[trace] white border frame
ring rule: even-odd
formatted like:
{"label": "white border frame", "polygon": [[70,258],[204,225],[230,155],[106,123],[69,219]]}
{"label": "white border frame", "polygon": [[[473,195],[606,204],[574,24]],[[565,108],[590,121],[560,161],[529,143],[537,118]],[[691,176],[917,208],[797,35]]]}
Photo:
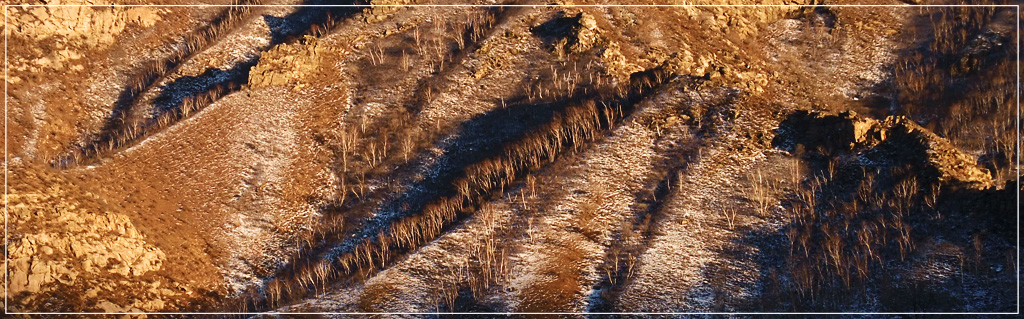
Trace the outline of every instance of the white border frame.
{"label": "white border frame", "polygon": [[[1015,146],[1019,154],[1021,150],[1021,109],[1020,105],[1021,85],[1020,73],[1021,43],[1021,5],[935,5],[931,4],[915,5],[658,5],[517,5],[467,5],[453,4],[419,5],[415,4],[405,5],[118,5],[17,5],[5,4],[4,9],[4,160],[4,275],[4,314],[11,315],[250,315],[273,314],[310,315],[361,315],[384,314],[411,315],[653,315],[1019,315],[1021,303],[1020,248],[1020,220],[1021,192],[1017,191],[1017,228],[1016,265],[1017,303],[1016,312],[822,312],[550,312],[355,312],[157,312],[122,312],[118,313],[94,312],[9,312],[8,303],[8,239],[8,133],[7,128],[8,94],[8,36],[10,32],[10,26],[8,18],[8,7],[228,7],[236,6],[259,7],[462,7],[664,7],[902,7],[911,8],[934,7],[1016,7],[1016,70],[1017,76],[1016,87],[1017,115],[1015,119],[1017,142]],[[1020,153],[1017,157],[1017,189],[1021,189]]]}

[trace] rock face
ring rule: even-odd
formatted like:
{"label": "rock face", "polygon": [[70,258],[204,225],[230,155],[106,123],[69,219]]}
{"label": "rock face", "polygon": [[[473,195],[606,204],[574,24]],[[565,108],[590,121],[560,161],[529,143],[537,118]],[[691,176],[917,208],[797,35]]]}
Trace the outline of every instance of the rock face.
{"label": "rock face", "polygon": [[563,14],[535,27],[531,31],[545,40],[552,49],[562,54],[571,53],[578,54],[591,49],[599,39],[599,30],[593,17],[589,14],[581,12],[574,14],[568,14],[563,12]]}
{"label": "rock face", "polygon": [[992,187],[995,183],[989,171],[979,165],[975,157],[959,150],[946,139],[931,132],[910,120],[904,117],[894,117],[890,116],[873,130],[879,131],[881,136],[888,136],[889,147],[893,149],[904,148],[917,151],[916,156],[928,164],[928,166],[936,171],[939,182],[955,184],[973,189],[982,189]]}
{"label": "rock face", "polygon": [[991,187],[995,184],[988,170],[978,165],[976,158],[957,149],[946,140],[915,123],[901,116],[890,116],[883,120],[876,120],[859,116],[853,111],[831,114],[808,111],[797,111],[781,123],[773,144],[783,149],[794,151],[801,149],[817,151],[825,154],[840,155],[845,154],[854,155],[878,165],[885,165],[889,162],[896,161],[921,167],[922,176],[934,178],[938,182],[978,189]]}
{"label": "rock face", "polygon": [[793,148],[797,144],[816,149],[821,149],[828,152],[851,151],[857,147],[884,140],[885,131],[879,129],[878,122],[872,119],[861,118],[854,112],[850,111],[837,114],[828,114],[806,111],[798,111],[788,117],[780,126],[777,142],[787,148]]}
{"label": "rock face", "polygon": [[[747,60],[729,52],[744,51],[743,42],[755,37],[770,23],[801,10],[797,7],[763,7],[753,11],[743,7],[715,6],[720,5],[752,4],[777,5],[808,4],[807,2],[779,0],[739,1],[702,0],[688,2],[688,4],[709,6],[677,7],[668,10],[680,18],[670,23],[687,25],[693,28],[692,33],[667,34],[657,27],[658,22],[646,21],[640,16],[633,16],[634,20],[625,21],[626,25],[651,25],[651,29],[633,39],[618,36],[614,30],[623,27],[599,22],[604,13],[599,10],[578,9],[569,7],[561,15],[536,24],[531,31],[545,39],[550,49],[561,54],[581,54],[593,48],[600,62],[605,66],[608,74],[621,81],[628,80],[629,75],[642,70],[660,66],[673,73],[713,79],[757,92],[762,92],[769,81],[769,75],[757,73]],[[698,36],[705,31],[723,35],[712,40]],[[552,3],[572,6],[577,3],[570,0],[560,0]],[[669,37],[683,40],[666,47]],[[732,49],[728,50],[710,49],[715,45]],[[673,25],[663,29],[674,29]]]}
{"label": "rock face", "polygon": [[[81,198],[82,191],[70,189],[68,184],[44,180],[45,188],[32,190],[13,189],[6,199],[10,221],[9,256],[9,295],[12,299],[12,309],[39,310],[38,303],[43,302],[53,294],[65,294],[74,295],[76,290],[83,289],[79,294],[90,300],[116,299],[127,292],[114,289],[125,281],[135,282],[139,286],[147,285],[143,277],[151,272],[158,271],[166,257],[161,250],[148,243],[126,216],[97,209],[91,198]],[[89,307],[98,310],[129,310],[133,308],[149,311],[163,310],[164,302],[161,298],[179,294],[171,289],[159,289],[160,281],[148,282],[152,291],[132,297],[120,306],[108,301]]]}
{"label": "rock face", "polygon": [[[92,47],[108,45],[114,42],[116,38],[125,28],[129,24],[138,24],[142,26],[151,26],[160,19],[159,9],[152,7],[99,7],[53,6],[39,7],[15,6],[10,8],[9,14],[14,18],[11,26],[18,33],[36,40],[42,40],[55,37],[71,38],[82,44]],[[60,5],[105,5],[109,2],[86,0],[55,0],[46,2],[40,2],[35,4]]]}
{"label": "rock face", "polygon": [[[107,7],[49,6],[41,7],[13,6],[8,8],[9,21],[13,37],[23,37],[33,41],[55,41],[59,50],[55,50],[48,56],[44,56],[31,62],[43,68],[58,69],[64,67],[67,62],[81,58],[85,50],[94,49],[102,49],[113,44],[128,25],[135,24],[145,27],[152,26],[161,19],[161,11],[155,7]],[[45,2],[25,3],[29,4],[68,5],[109,5],[109,2],[89,0],[54,0]]]}
{"label": "rock face", "polygon": [[373,7],[369,8],[366,12],[367,13],[364,17],[364,22],[378,22],[384,20],[390,14],[402,8],[400,5],[411,4],[416,1],[404,0],[371,0],[370,3]]}
{"label": "rock face", "polygon": [[319,73],[323,66],[321,64],[325,55],[329,54],[342,55],[347,53],[340,48],[322,45],[314,38],[308,38],[300,43],[293,44],[279,45],[261,55],[258,65],[254,66],[249,75],[249,85],[255,88],[267,86],[286,85],[302,85],[310,77]]}

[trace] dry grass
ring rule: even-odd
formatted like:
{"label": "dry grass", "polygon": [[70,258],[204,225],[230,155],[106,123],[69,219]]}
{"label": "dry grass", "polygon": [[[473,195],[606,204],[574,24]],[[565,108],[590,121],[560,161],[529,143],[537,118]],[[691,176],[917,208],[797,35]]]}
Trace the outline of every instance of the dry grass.
{"label": "dry grass", "polygon": [[[235,6],[227,7],[217,18],[193,32],[185,36],[175,45],[171,46],[171,54],[161,59],[146,62],[130,77],[113,107],[108,121],[100,134],[91,138],[84,147],[71,150],[53,160],[54,166],[62,168],[76,166],[85,160],[116,149],[145,134],[145,130],[151,130],[150,126],[168,124],[168,118],[157,118],[154,123],[148,124],[132,115],[139,96],[149,90],[168,74],[172,73],[185,62],[215,43],[222,36],[228,33],[252,15],[252,7],[244,5],[261,4],[259,0],[234,0]],[[183,105],[182,109],[186,114],[195,110],[196,105],[203,103],[202,98],[210,98],[210,93],[195,97],[188,105]]]}
{"label": "dry grass", "polygon": [[[59,168],[67,168],[90,162],[121,149],[131,146],[138,141],[175,123],[186,118],[227,94],[236,91],[246,84],[246,79],[240,78],[245,72],[234,75],[232,79],[208,88],[203,92],[185,98],[170,112],[165,112],[152,118],[146,118],[138,112],[141,94],[153,89],[155,85],[174,72],[186,62],[215,44],[225,35],[237,28],[240,24],[253,16],[253,5],[261,5],[263,0],[232,0],[233,6],[228,7],[212,21],[186,36],[171,48],[171,54],[161,59],[146,62],[130,77],[112,109],[108,121],[98,134],[89,138],[84,146],[72,149],[52,160],[52,165]],[[326,18],[310,25],[302,34],[313,36],[321,36],[327,33],[342,20],[328,14]],[[253,60],[235,66],[233,70],[244,70],[253,67],[257,61]]]}
{"label": "dry grass", "polygon": [[909,117],[940,135],[949,139],[960,148],[982,154],[980,159],[999,182],[1013,178],[1012,166],[1020,157],[1015,133],[1019,120],[1016,113],[1014,83],[1015,79],[1012,36],[989,31],[992,24],[1007,23],[996,18],[1013,17],[1004,10],[988,7],[945,7],[922,9],[928,19],[927,26],[916,29],[916,36],[926,39],[917,50],[904,55],[894,66],[893,76],[899,108],[898,113]]}
{"label": "dry grass", "polygon": [[823,168],[791,197],[790,223],[784,231],[790,250],[785,262],[785,271],[792,280],[793,288],[804,302],[825,302],[849,289],[871,284],[879,276],[877,272],[892,262],[900,263],[910,257],[917,247],[915,228],[917,216],[934,214],[930,198],[939,198],[938,188],[927,187],[925,192],[919,191],[922,187],[913,170],[900,166],[881,169],[861,168],[856,170],[854,164],[839,164],[841,169],[837,169],[833,178],[827,178]]}
{"label": "dry grass", "polygon": [[777,183],[765,178],[763,173],[759,169],[748,176],[751,186],[743,190],[745,197],[753,204],[754,210],[759,217],[764,218],[768,216],[772,207],[776,206],[778,202],[775,197],[778,187]]}
{"label": "dry grass", "polygon": [[[521,138],[505,145],[497,154],[464,167],[459,177],[451,182],[455,194],[438,198],[425,205],[418,213],[394,221],[374,235],[365,238],[354,245],[346,252],[328,259],[316,258],[317,254],[302,250],[292,258],[291,268],[287,269],[268,282],[265,287],[276,287],[273,294],[254,290],[247,292],[243,303],[258,309],[286,304],[318,289],[332,280],[351,275],[366,276],[377,269],[385,267],[397,253],[413,249],[441,235],[443,229],[459,219],[461,214],[480,213],[474,206],[496,193],[504,193],[504,188],[528,173],[554,160],[562,153],[579,151],[580,147],[598,138],[601,133],[621,120],[621,113],[614,111],[633,107],[640,90],[649,89],[663,79],[658,69],[639,75],[625,94],[611,97],[611,103],[598,103],[593,100],[572,102],[548,122],[534,129]],[[475,279],[471,288],[477,291],[484,289],[504,272],[505,267],[495,263],[498,255],[497,243],[485,241],[479,250],[491,256],[482,261],[488,270],[476,270],[484,279]],[[312,243],[328,238],[337,238],[337,233],[323,231],[315,234]],[[330,277],[323,279],[313,274],[322,265],[330,265],[331,271],[320,271]],[[442,296],[448,303],[452,296]],[[371,150],[371,158],[375,152]]]}

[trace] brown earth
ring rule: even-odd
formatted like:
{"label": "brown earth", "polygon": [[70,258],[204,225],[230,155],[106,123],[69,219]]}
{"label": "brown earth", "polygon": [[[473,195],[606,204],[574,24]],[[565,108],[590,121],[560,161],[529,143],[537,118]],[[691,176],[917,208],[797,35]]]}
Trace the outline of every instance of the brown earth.
{"label": "brown earth", "polygon": [[[579,2],[526,2],[538,7],[269,7],[231,10],[225,7],[8,7],[7,152],[8,310],[29,311],[580,312],[691,311],[1005,311],[1013,309],[1015,200],[1019,194],[1018,114],[1011,113],[1014,87],[1005,69],[1013,62],[1013,10],[924,8],[881,0],[854,3],[902,5],[897,7],[578,7]],[[745,1],[689,1],[693,4],[751,4]],[[373,4],[431,4],[423,1],[369,1]],[[246,3],[316,4],[320,2],[283,0]],[[822,4],[779,0],[757,4]]]}

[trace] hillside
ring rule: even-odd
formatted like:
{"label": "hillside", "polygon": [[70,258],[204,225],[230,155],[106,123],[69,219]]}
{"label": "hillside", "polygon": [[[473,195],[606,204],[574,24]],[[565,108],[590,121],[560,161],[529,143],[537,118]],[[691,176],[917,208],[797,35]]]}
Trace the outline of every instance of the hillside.
{"label": "hillside", "polygon": [[[469,2],[480,6],[406,6],[443,3],[415,0],[348,2],[359,6],[315,6],[337,2],[312,0],[162,1],[158,4],[215,6],[110,6],[95,0],[2,1],[7,6],[6,143],[7,312],[575,312],[1015,312],[1019,303],[1020,116],[1018,102],[1017,6],[934,7],[910,1],[758,0],[762,6],[704,6],[753,4],[749,1],[668,1],[676,7],[606,6],[601,2]],[[129,0],[118,4],[156,4]]]}

